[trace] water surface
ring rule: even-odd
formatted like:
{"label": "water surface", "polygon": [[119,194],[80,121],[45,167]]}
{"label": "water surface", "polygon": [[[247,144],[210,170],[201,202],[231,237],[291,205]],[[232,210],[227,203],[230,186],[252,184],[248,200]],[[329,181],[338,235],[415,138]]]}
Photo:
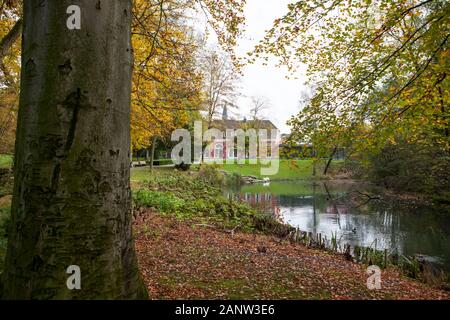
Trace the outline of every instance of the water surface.
{"label": "water surface", "polygon": [[320,233],[330,239],[332,235],[336,235],[341,244],[346,244],[376,248],[380,250],[386,249],[391,253],[395,253],[410,256],[419,254],[430,260],[442,265],[446,270],[450,272],[450,214],[429,207],[413,208],[400,208],[375,200],[370,200],[365,194],[373,195],[377,192],[369,187],[350,183],[324,183],[290,182],[274,182],[264,185],[246,185],[235,190],[227,190],[227,196],[246,202],[263,212],[277,217],[282,221],[307,232]]}

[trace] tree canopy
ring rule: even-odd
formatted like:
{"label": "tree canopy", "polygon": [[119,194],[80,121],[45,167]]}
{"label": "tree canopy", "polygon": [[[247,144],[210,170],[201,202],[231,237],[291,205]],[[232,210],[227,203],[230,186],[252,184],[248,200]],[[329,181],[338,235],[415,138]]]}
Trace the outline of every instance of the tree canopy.
{"label": "tree canopy", "polygon": [[309,84],[314,90],[314,95],[298,115],[290,121],[295,136],[301,140],[314,140],[318,149],[329,150],[331,145],[351,145],[356,149],[364,149],[372,147],[381,147],[386,140],[394,140],[394,135],[403,132],[409,140],[419,140],[425,136],[448,151],[449,50],[448,41],[450,33],[450,2],[438,0],[368,0],[362,1],[322,0],[296,1],[290,5],[286,14],[275,21],[273,26],[250,55],[250,61],[260,58],[278,57],[280,65],[286,65],[294,73],[301,64],[308,65],[307,75]]}

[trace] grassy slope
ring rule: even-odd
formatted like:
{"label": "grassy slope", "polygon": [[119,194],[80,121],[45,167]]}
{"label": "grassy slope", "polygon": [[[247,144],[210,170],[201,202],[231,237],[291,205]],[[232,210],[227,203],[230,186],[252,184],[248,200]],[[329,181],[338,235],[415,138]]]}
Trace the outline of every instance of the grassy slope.
{"label": "grassy slope", "polygon": [[[140,170],[133,173],[133,201],[138,212],[144,208],[152,208],[164,215],[174,216],[182,220],[196,221],[197,223],[213,225],[220,228],[233,229],[237,228],[249,231],[255,228],[254,218],[256,218],[257,213],[247,205],[230,200],[224,197],[220,186],[221,180],[211,180],[204,177],[206,173],[202,171],[196,174],[165,170],[155,170],[151,177],[146,178],[146,171]],[[215,171],[215,177],[220,177]],[[141,183],[143,177],[146,183]]]}
{"label": "grassy slope", "polygon": [[[269,166],[253,165],[247,164],[243,165],[233,164],[226,164],[220,167],[221,169],[231,173],[238,173],[244,176],[252,176],[260,178],[268,177],[272,180],[300,180],[313,179],[313,160],[280,160],[279,169],[278,174],[271,176],[267,176],[261,175],[261,167],[267,167]],[[336,161],[332,163],[332,167],[338,167],[341,163],[340,161]],[[317,165],[317,173],[320,174],[322,165]]]}
{"label": "grassy slope", "polygon": [[284,182],[278,182],[274,181],[276,182],[271,182],[269,187],[265,187],[264,185],[260,184],[254,184],[244,185],[241,189],[241,193],[250,193],[257,194],[257,193],[261,194],[270,192],[279,195],[283,195],[308,196],[313,193],[313,184],[305,182],[306,183]]}
{"label": "grassy slope", "polygon": [[[130,178],[132,186],[136,186],[142,183],[147,180],[152,176],[149,168],[147,167],[142,167],[138,168],[132,168],[131,171],[131,178]],[[155,168],[154,171],[155,173],[160,175],[165,173],[169,174],[174,170],[170,168]]]}
{"label": "grassy slope", "polygon": [[[231,173],[238,173],[244,176],[253,176],[259,178],[269,177],[272,181],[277,180],[313,180],[313,160],[280,160],[279,170],[277,174],[273,176],[265,176],[261,175],[261,164],[254,165],[246,164],[242,165],[234,164],[225,164],[217,167],[221,170]],[[131,183],[138,183],[150,178],[150,172],[148,168],[133,168],[131,174]],[[342,165],[342,161],[334,161],[331,166],[331,170],[335,170]],[[319,164],[317,167],[317,177],[320,177],[323,165]],[[169,168],[154,168],[157,172],[173,170]]]}
{"label": "grassy slope", "polygon": [[[277,174],[273,176],[268,176],[273,180],[280,179],[278,180],[299,179],[306,179],[312,177],[312,160],[280,160],[279,170]],[[256,165],[244,164],[246,165],[230,164],[232,165],[224,164],[221,168],[226,171],[232,173],[238,173],[244,176],[254,176],[260,178],[266,177],[261,175],[261,165]]]}

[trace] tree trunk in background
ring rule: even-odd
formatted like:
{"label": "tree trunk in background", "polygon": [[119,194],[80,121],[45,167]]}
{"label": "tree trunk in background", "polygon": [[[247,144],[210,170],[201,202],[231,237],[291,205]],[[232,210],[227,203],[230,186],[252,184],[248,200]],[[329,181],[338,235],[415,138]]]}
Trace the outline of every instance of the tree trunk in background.
{"label": "tree trunk in background", "polygon": [[[130,37],[131,0],[100,1],[80,0],[75,2],[81,9],[81,30],[70,30],[66,27],[67,9],[74,1],[52,0],[43,1],[25,0],[20,104],[15,161],[15,183],[12,208],[12,225],[10,231],[3,282],[3,298],[12,299],[113,299],[146,298],[146,291],[140,278],[132,235],[132,222],[129,175],[130,143],[130,103],[132,56]],[[81,268],[81,290],[68,290],[66,283],[69,276],[66,271],[72,264]]]}
{"label": "tree trunk in background", "polygon": [[0,42],[0,63],[6,55],[7,55],[15,41],[19,38],[22,30],[22,19],[19,19],[13,27],[8,33],[6,36],[4,36]]}
{"label": "tree trunk in background", "polygon": [[312,151],[313,161],[313,170],[312,175],[315,176],[316,176],[316,152],[314,146]]}
{"label": "tree trunk in background", "polygon": [[156,147],[157,137],[155,136],[153,137],[152,138],[152,142],[150,158],[150,168],[151,172],[153,172],[154,164],[155,149]]}
{"label": "tree trunk in background", "polygon": [[336,146],[333,150],[333,151],[328,160],[324,170],[323,175],[325,175],[325,177],[328,173],[328,171],[330,167],[332,161],[338,149]]}

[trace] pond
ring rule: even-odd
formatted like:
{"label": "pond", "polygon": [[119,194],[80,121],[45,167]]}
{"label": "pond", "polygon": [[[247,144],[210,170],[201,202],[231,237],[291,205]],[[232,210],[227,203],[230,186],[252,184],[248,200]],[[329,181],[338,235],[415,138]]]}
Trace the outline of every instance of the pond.
{"label": "pond", "polygon": [[236,189],[230,189],[226,191],[226,196],[246,202],[261,211],[274,216],[300,230],[317,234],[321,234],[329,239],[335,234],[340,244],[347,244],[374,248],[405,256],[420,255],[424,258],[440,265],[448,272],[450,271],[450,214],[428,207],[409,209],[394,207],[376,200],[369,200],[368,195],[372,195],[375,191],[370,187],[352,183],[308,182],[296,181],[294,182],[273,182],[263,185],[246,185]]}

